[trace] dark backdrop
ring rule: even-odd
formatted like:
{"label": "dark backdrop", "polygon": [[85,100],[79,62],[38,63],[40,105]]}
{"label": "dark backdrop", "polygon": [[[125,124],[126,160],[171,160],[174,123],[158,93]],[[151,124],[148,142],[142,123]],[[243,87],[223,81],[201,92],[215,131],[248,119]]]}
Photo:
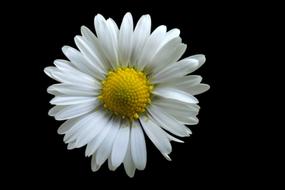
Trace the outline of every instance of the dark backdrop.
{"label": "dark backdrop", "polygon": [[[16,167],[8,170],[12,177],[29,177],[24,183],[33,184],[37,181],[46,184],[87,184],[96,188],[96,184],[117,185],[125,183],[125,187],[138,188],[134,185],[154,183],[168,186],[181,187],[204,186],[221,187],[235,186],[244,181],[250,180],[249,173],[243,169],[243,162],[247,153],[240,153],[240,146],[244,142],[237,137],[243,133],[239,131],[239,117],[235,108],[239,104],[233,96],[240,87],[237,82],[241,70],[238,65],[241,58],[234,53],[235,45],[243,31],[237,27],[239,21],[238,4],[215,3],[184,1],[126,1],[122,2],[100,1],[63,2],[42,2],[18,4],[12,13],[16,15],[11,22],[18,23],[12,33],[16,37],[19,54],[14,55],[14,59],[21,58],[17,71],[27,80],[26,85],[19,85],[21,96],[26,99],[26,104],[20,107],[17,113],[24,115],[22,121],[12,120],[21,124],[18,134],[20,138],[16,138],[17,145],[13,146],[17,151],[11,150],[10,154]],[[201,110],[198,116],[200,120],[199,125],[190,127],[193,132],[192,137],[183,139],[185,144],[172,143],[173,151],[170,155],[173,161],[169,162],[164,159],[156,148],[147,139],[147,168],[143,171],[137,171],[133,179],[128,178],[122,166],[114,172],[109,171],[105,163],[98,172],[92,173],[90,165],[92,159],[84,157],[84,148],[67,150],[62,137],[55,132],[62,122],[56,121],[46,114],[51,107],[48,102],[53,97],[46,93],[46,88],[55,82],[44,74],[43,69],[52,65],[54,59],[64,58],[60,48],[64,45],[74,46],[73,37],[80,33],[80,26],[85,25],[94,31],[93,21],[96,14],[100,13],[106,18],[111,17],[119,24],[127,11],[132,13],[135,23],[142,14],[150,14],[152,19],[152,29],[160,25],[166,25],[168,29],[179,28],[183,42],[188,45],[185,57],[193,54],[202,53],[206,55],[207,61],[195,74],[202,75],[203,81],[211,86],[210,90],[204,94],[197,96],[200,101]]]}

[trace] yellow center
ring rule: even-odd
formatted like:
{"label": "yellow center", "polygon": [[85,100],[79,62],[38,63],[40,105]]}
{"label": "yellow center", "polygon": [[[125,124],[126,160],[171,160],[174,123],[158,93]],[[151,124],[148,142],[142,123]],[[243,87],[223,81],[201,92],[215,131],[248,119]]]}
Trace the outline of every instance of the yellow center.
{"label": "yellow center", "polygon": [[99,98],[103,103],[105,108],[109,110],[115,114],[120,116],[123,118],[129,118],[130,120],[134,119],[138,119],[140,114],[144,112],[147,105],[151,103],[150,94],[153,87],[148,80],[145,74],[132,68],[120,68],[113,71],[110,71],[102,82],[102,87],[101,94]]}

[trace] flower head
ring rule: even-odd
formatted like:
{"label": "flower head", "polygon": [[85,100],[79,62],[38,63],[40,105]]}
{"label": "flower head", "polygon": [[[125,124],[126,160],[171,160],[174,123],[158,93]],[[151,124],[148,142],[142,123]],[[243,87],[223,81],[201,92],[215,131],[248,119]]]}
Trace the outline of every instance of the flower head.
{"label": "flower head", "polygon": [[49,102],[55,105],[49,112],[49,116],[54,116],[56,120],[66,120],[58,130],[58,134],[64,134],[64,142],[68,144],[68,149],[78,148],[86,145],[86,156],[92,156],[91,167],[93,171],[97,171],[104,162],[108,160],[109,169],[114,170],[123,163],[127,174],[133,178],[136,169],[142,170],[146,167],[147,155],[144,133],[149,138],[167,160],[171,160],[169,156],[172,150],[170,141],[183,142],[170,134],[180,137],[190,136],[191,130],[184,125],[194,125],[198,123],[197,115],[199,110],[198,101],[194,96],[208,90],[209,86],[201,83],[202,77],[195,75],[188,75],[201,66],[205,61],[205,55],[195,55],[179,60],[187,48],[179,36],[180,32],[177,28],[167,31],[165,26],[159,26],[151,33],[151,20],[149,15],[142,16],[134,28],[132,14],[128,13],[124,16],[120,29],[112,19],[106,19],[101,15],[95,16],[95,24],[96,36],[87,28],[82,25],[81,36],[75,36],[75,42],[79,50],[65,45],[62,50],[68,60],[54,60],[55,67],[48,67],[44,70],[47,75],[60,83],[49,86],[48,92],[56,96]]}

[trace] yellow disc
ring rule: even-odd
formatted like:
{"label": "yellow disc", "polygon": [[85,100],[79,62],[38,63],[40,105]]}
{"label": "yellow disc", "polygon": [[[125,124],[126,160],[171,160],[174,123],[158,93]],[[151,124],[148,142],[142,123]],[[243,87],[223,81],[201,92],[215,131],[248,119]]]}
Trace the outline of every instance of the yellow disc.
{"label": "yellow disc", "polygon": [[137,119],[139,118],[139,115],[145,111],[146,107],[151,101],[151,91],[153,87],[150,83],[145,74],[132,68],[119,68],[118,70],[111,71],[107,74],[106,79],[102,81],[102,87],[101,94],[99,97],[103,103],[105,108],[109,110],[115,114],[121,116],[122,118]]}

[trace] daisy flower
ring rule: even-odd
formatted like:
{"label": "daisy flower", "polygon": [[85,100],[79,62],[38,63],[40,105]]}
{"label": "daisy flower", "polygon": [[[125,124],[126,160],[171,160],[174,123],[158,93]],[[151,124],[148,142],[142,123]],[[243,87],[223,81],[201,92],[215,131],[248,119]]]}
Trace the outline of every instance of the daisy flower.
{"label": "daisy flower", "polygon": [[54,107],[50,109],[48,114],[58,120],[66,120],[58,129],[58,134],[64,134],[64,142],[68,144],[67,149],[79,148],[86,145],[85,156],[92,156],[91,163],[91,171],[97,171],[106,160],[110,170],[115,170],[123,163],[127,175],[133,177],[136,169],[145,170],[147,159],[147,152],[145,140],[145,134],[167,160],[171,160],[169,156],[172,150],[170,141],[183,142],[176,137],[188,137],[192,132],[186,125],[194,125],[198,123],[197,115],[199,110],[198,101],[194,96],[208,90],[209,86],[201,83],[202,77],[197,75],[188,75],[205,63],[205,56],[201,54],[192,56],[179,60],[187,48],[182,42],[179,29],[174,29],[167,31],[166,26],[162,25],[151,32],[151,19],[149,15],[143,15],[134,27],[132,14],[126,13],[119,28],[112,18],[106,20],[101,14],[95,15],[95,25],[96,35],[85,26],[81,26],[81,35],[75,36],[75,43],[79,50],[66,45],[61,49],[68,60],[59,59],[54,61],[55,67],[48,67],[44,70],[47,75],[60,83],[49,86],[47,92],[55,96],[50,102]]}

